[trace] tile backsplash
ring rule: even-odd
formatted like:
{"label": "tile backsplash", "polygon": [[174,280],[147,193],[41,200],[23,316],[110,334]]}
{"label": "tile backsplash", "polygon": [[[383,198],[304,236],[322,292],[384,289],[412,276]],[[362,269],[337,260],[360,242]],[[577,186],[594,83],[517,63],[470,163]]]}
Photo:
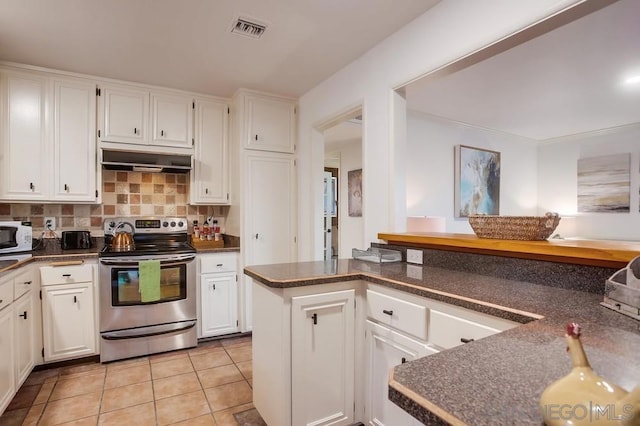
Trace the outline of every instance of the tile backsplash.
{"label": "tile backsplash", "polygon": [[153,173],[103,170],[102,177],[102,205],[70,204],[0,204],[0,220],[12,220],[31,221],[35,237],[39,236],[44,229],[44,217],[56,217],[56,233],[66,230],[90,230],[92,235],[101,236],[104,218],[116,216],[168,216],[187,217],[191,229],[192,220],[198,220],[201,224],[209,215],[218,218],[222,230],[228,211],[228,206],[193,206],[187,204],[189,197],[189,174]]}

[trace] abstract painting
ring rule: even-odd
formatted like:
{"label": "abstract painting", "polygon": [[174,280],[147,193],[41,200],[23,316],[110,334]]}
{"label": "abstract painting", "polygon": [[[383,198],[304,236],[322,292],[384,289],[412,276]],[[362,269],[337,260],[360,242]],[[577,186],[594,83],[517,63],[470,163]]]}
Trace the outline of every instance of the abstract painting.
{"label": "abstract painting", "polygon": [[578,159],[577,172],[577,178],[578,212],[630,212],[630,153],[602,156]]}
{"label": "abstract painting", "polygon": [[362,217],[362,169],[358,169],[356,170],[348,171],[348,213],[350,217]]}
{"label": "abstract painting", "polygon": [[500,203],[500,152],[493,151],[461,145],[457,145],[455,149],[455,217],[467,217],[471,214],[483,214],[498,215]]}

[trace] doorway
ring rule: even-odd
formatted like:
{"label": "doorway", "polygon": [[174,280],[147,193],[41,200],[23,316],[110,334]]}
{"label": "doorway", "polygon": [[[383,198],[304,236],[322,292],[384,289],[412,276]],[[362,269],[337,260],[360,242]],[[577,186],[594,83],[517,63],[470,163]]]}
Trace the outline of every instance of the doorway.
{"label": "doorway", "polygon": [[362,170],[362,110],[358,109],[323,131],[324,140],[323,209],[324,260],[351,257],[351,248],[361,248],[363,239],[363,213],[355,214],[349,211],[349,197],[348,174],[353,171]]}

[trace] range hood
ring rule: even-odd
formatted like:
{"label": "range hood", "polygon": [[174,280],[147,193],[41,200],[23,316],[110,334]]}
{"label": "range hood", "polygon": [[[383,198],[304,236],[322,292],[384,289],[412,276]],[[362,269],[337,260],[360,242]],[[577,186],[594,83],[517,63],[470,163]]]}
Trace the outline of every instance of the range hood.
{"label": "range hood", "polygon": [[103,168],[111,170],[121,170],[147,172],[186,173],[191,170],[191,155],[148,152],[137,152],[102,149],[102,164]]}

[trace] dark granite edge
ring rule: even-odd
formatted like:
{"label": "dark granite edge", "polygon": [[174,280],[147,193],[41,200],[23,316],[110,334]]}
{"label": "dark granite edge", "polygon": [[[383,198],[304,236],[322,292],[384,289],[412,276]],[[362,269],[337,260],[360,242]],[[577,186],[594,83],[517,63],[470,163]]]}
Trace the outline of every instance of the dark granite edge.
{"label": "dark granite edge", "polygon": [[280,280],[276,280],[265,277],[247,268],[244,268],[244,274],[272,288],[287,288],[300,287],[321,284],[326,284],[363,279],[363,274],[359,273],[336,275],[329,277],[321,277],[302,279]]}
{"label": "dark granite edge", "polygon": [[196,252],[199,254],[214,253],[235,252],[239,252],[240,250],[240,246],[236,246],[234,247],[212,248],[196,248]]}
{"label": "dark granite edge", "polygon": [[440,417],[433,411],[425,406],[426,404],[418,402],[402,391],[393,387],[392,383],[397,383],[390,378],[388,389],[388,399],[402,409],[425,425],[438,425],[465,424],[461,421],[455,422],[450,422]]}
{"label": "dark granite edge", "polygon": [[437,292],[426,287],[419,287],[401,282],[370,275],[364,274],[361,279],[375,284],[379,284],[430,299],[441,302],[465,308],[478,312],[524,324],[544,318],[543,316],[533,313],[526,313],[522,311],[517,312],[513,309],[505,306],[495,305],[491,305],[486,302],[446,293]]}
{"label": "dark granite edge", "polygon": [[482,313],[523,324],[543,318],[541,315],[515,310],[506,306],[492,305],[482,301],[444,293],[432,290],[427,287],[420,287],[362,272],[301,279],[279,280],[268,278],[255,272],[248,268],[244,268],[244,273],[254,279],[272,288],[290,288],[357,280],[363,280],[374,284],[378,284],[437,301],[465,308]]}

